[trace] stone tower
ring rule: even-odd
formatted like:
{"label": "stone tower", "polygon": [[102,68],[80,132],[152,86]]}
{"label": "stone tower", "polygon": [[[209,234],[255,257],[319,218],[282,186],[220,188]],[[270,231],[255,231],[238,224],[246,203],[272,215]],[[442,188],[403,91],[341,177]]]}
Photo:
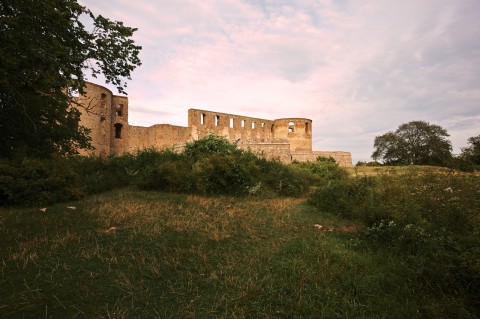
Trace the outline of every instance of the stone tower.
{"label": "stone tower", "polygon": [[90,137],[92,138],[91,144],[95,149],[92,151],[83,151],[82,153],[86,155],[91,154],[103,156],[107,156],[111,154],[119,154],[123,153],[125,148],[128,134],[128,101],[127,97],[113,95],[110,90],[102,86],[87,82],[86,81],[85,94],[78,98],[78,102],[84,107],[79,109],[81,113],[80,124],[91,129]]}
{"label": "stone tower", "polygon": [[304,118],[284,118],[274,120],[273,133],[274,131],[274,138],[288,139],[290,146],[290,150],[293,152],[312,152],[312,120]]}

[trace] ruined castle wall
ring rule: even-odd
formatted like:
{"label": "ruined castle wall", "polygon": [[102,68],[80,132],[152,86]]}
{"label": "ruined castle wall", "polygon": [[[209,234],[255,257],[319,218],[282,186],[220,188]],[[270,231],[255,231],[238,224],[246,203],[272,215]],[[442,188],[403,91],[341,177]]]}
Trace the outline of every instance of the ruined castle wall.
{"label": "ruined castle wall", "polygon": [[78,102],[84,107],[79,109],[81,113],[79,124],[91,129],[92,145],[95,151],[82,151],[81,154],[91,154],[103,156],[128,152],[135,152],[142,149],[149,148],[160,150],[168,148],[182,150],[186,142],[199,139],[209,134],[223,136],[242,149],[249,150],[270,159],[277,159],[284,163],[289,163],[293,160],[302,161],[315,161],[318,156],[332,157],[342,166],[352,166],[351,154],[347,152],[312,152],[312,120],[304,118],[288,118],[272,120],[194,109],[188,110],[188,127],[160,124],[149,127],[129,126],[128,121],[128,101],[127,97],[113,95],[111,91],[102,86],[87,82],[84,95],[79,97]]}
{"label": "ruined castle wall", "polygon": [[315,151],[311,152],[306,152],[304,153],[300,152],[296,153],[292,153],[292,160],[302,162],[315,162],[317,157],[330,157],[334,158],[337,163],[342,167],[352,167],[352,160],[350,152],[332,151]]}
{"label": "ruined castle wall", "polygon": [[129,139],[128,116],[128,98],[123,96],[113,96],[111,112],[111,149],[111,153],[116,154],[123,154],[127,148]]}
{"label": "ruined castle wall", "polygon": [[111,151],[111,129],[112,125],[111,112],[113,97],[112,92],[106,88],[92,83],[86,82],[85,95],[79,96],[78,103],[82,105],[79,109],[81,115],[79,124],[91,129],[91,143],[95,150],[81,151],[83,155],[92,154],[104,156],[109,155]]}
{"label": "ruined castle wall", "polygon": [[312,122],[310,119],[302,118],[286,118],[284,119],[278,119],[274,121],[274,134],[276,138],[284,138],[288,140],[290,144],[290,148],[292,152],[308,152],[312,151]]}
{"label": "ruined castle wall", "polygon": [[191,129],[193,139],[199,139],[209,134],[213,134],[223,136],[233,143],[240,141],[253,140],[261,142],[271,140],[273,137],[273,129],[274,121],[258,118],[249,117],[238,115],[194,109],[190,109],[188,112],[188,125]]}
{"label": "ruined castle wall", "polygon": [[191,140],[190,128],[165,124],[160,124],[149,127],[133,126],[129,126],[128,135],[128,145],[125,150],[127,152],[135,152],[142,149],[149,148],[153,148],[157,150],[162,150],[168,148],[177,148],[182,146],[187,141]]}
{"label": "ruined castle wall", "polygon": [[281,162],[286,164],[291,163],[292,159],[290,149],[290,145],[287,139],[275,139],[270,142],[242,141],[237,145],[241,149],[250,151],[269,160],[277,160]]}

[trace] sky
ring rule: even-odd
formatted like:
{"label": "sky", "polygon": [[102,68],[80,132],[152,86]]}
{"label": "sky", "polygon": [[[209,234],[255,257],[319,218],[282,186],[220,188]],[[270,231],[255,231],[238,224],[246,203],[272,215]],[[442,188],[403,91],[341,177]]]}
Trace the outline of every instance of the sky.
{"label": "sky", "polygon": [[[467,144],[467,138],[480,135],[480,0],[365,0],[361,1],[339,0],[126,0],[78,0],[81,4],[99,14],[138,29],[133,38],[143,48],[140,54],[142,65],[133,72],[127,88],[129,100],[129,125],[148,126],[160,123],[187,126],[187,109],[194,108],[268,119],[287,118],[308,118],[313,120],[313,150],[351,151],[354,165],[357,161],[370,161],[375,137],[396,129],[403,123],[420,120],[439,125],[448,131],[455,155]],[[90,77],[86,78],[104,86],[103,80]]]}

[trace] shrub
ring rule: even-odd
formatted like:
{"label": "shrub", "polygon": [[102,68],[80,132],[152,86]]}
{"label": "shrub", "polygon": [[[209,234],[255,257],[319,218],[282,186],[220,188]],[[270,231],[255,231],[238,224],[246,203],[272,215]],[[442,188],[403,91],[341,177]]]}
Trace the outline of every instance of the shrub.
{"label": "shrub", "polygon": [[84,194],[79,177],[68,161],[63,157],[48,159],[30,159],[26,158],[20,161],[4,160],[0,161],[0,205],[10,205],[14,204],[31,205],[43,205],[63,201],[82,198]]}
{"label": "shrub", "polygon": [[248,167],[253,167],[247,162],[242,162],[242,156],[236,156],[228,154],[221,154],[217,153],[204,156],[196,162],[193,167],[193,174],[195,182],[195,188],[197,192],[209,194],[243,194],[247,193],[249,187],[254,184],[254,180],[255,172],[248,169]]}
{"label": "shrub", "polygon": [[322,185],[331,180],[347,178],[349,174],[346,170],[342,168],[337,164],[335,160],[332,161],[328,159],[326,160],[318,160],[318,157],[316,162],[307,162],[299,163],[297,162],[292,164],[292,166],[301,168],[307,170],[311,174],[312,182],[318,185]]}
{"label": "shrub", "polygon": [[212,134],[210,134],[200,139],[185,144],[184,154],[195,161],[207,155],[216,154],[230,155],[235,154],[239,155],[242,151],[238,149],[236,145],[229,142],[225,137]]}
{"label": "shrub", "polygon": [[312,178],[306,169],[304,169],[295,165],[285,165],[276,161],[261,160],[260,163],[261,181],[267,188],[280,195],[285,196],[299,196],[308,192],[312,183]]}
{"label": "shrub", "polygon": [[374,178],[365,176],[363,177],[332,180],[318,188],[312,195],[309,200],[310,203],[315,206],[324,211],[328,211],[339,215],[346,218],[358,218],[360,213],[365,211],[365,206],[372,207],[373,197],[373,188],[377,182]]}
{"label": "shrub", "polygon": [[366,162],[364,161],[358,161],[355,166],[365,166],[372,167],[383,166],[383,164],[379,162],[375,161]]}
{"label": "shrub", "polygon": [[176,161],[168,160],[158,163],[156,166],[145,169],[142,173],[142,177],[138,184],[140,188],[147,190],[158,190],[176,192],[188,192],[192,190],[192,182],[191,165],[185,160],[181,159]]}

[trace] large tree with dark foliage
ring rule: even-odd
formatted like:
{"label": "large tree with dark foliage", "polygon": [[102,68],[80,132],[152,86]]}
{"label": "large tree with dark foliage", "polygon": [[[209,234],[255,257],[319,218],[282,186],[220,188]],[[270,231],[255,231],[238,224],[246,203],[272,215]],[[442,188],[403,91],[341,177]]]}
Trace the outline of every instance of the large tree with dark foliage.
{"label": "large tree with dark foliage", "polygon": [[396,132],[389,132],[383,135],[376,137],[374,143],[374,152],[371,157],[375,160],[382,160],[385,164],[402,165],[414,164],[417,165],[444,165],[452,156],[451,152],[452,148],[451,143],[447,138],[449,135],[445,129],[439,126],[423,121],[413,121],[400,125]]}
{"label": "large tree with dark foliage", "polygon": [[462,152],[461,157],[462,158],[471,164],[480,165],[480,135],[472,137],[471,136],[468,140],[469,145],[468,147],[462,148]]}
{"label": "large tree with dark foliage", "polygon": [[[110,20],[101,16],[96,16],[88,9],[78,4],[76,0],[0,0],[0,157],[22,156],[26,155],[33,156],[47,157],[53,154],[74,154],[77,149],[90,147],[87,128],[77,126],[79,115],[78,107],[72,107],[72,92],[83,93],[85,82],[84,71],[88,71],[94,77],[102,73],[107,82],[115,85],[120,93],[125,93],[125,79],[130,79],[131,72],[141,64],[138,57],[141,47],[136,45],[131,38],[136,29],[124,26],[122,22]],[[82,22],[92,24],[89,31]]]}

